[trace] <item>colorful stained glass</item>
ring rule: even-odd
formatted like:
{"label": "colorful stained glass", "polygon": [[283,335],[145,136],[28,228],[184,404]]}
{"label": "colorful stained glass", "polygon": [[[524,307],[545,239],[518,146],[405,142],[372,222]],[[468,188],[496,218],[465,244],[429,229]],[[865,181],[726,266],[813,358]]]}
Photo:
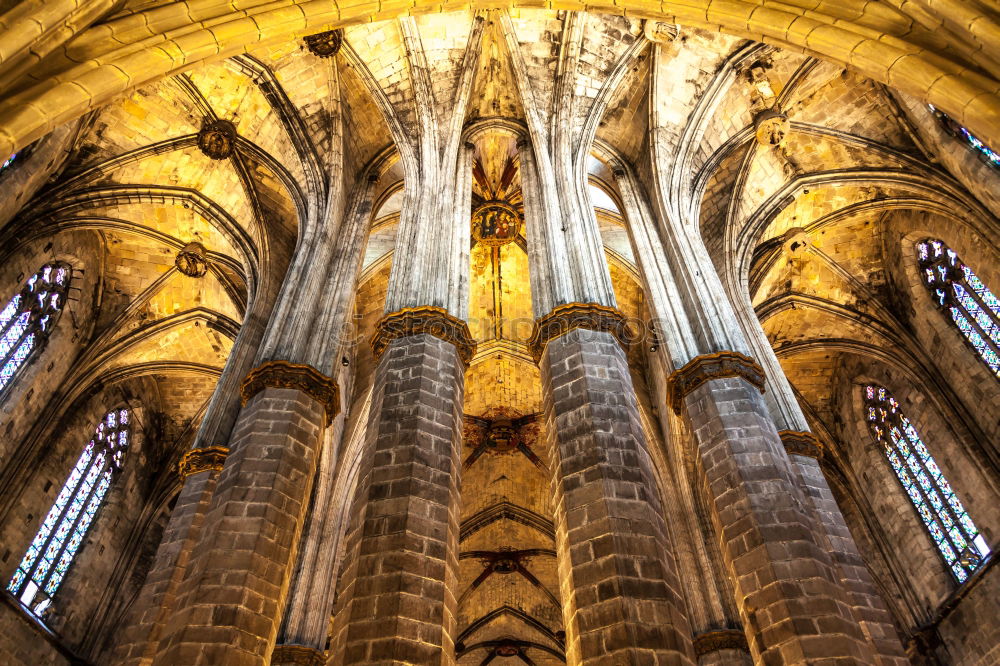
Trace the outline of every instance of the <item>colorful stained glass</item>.
{"label": "colorful stained glass", "polygon": [[965,143],[969,149],[973,150],[982,160],[994,167],[1000,168],[1000,155],[952,118],[932,105],[928,106],[935,117],[937,117],[941,125],[946,131]]}
{"label": "colorful stained glass", "polygon": [[[889,463],[943,558],[959,582],[964,582],[970,573],[976,570],[991,551],[950,486],[917,430],[902,412],[899,404],[884,388],[868,385],[864,392],[869,428],[874,439],[884,450]],[[926,246],[921,252],[933,254],[934,246]]]}
{"label": "colorful stained glass", "polygon": [[963,264],[956,253],[938,239],[928,239],[916,245],[918,259],[926,277],[925,285],[931,292],[936,303],[945,312],[980,358],[996,376],[1000,378],[1000,301],[982,282],[969,267]]}
{"label": "colorful stained glass", "polygon": [[19,370],[25,366],[32,353],[52,330],[69,286],[71,271],[68,265],[59,263],[45,265],[27,280],[20,292],[14,296],[0,312],[0,392],[10,386]]}
{"label": "colorful stained glass", "polygon": [[85,447],[7,586],[8,591],[18,597],[24,605],[37,615],[50,607],[52,598],[70,567],[76,554],[85,541],[86,535],[119,468],[128,442],[128,413],[124,408],[107,412],[96,429],[95,436]]}
{"label": "colorful stained glass", "polygon": [[8,158],[4,160],[2,164],[0,164],[0,171],[4,170],[14,163],[17,157],[17,153],[12,153]]}

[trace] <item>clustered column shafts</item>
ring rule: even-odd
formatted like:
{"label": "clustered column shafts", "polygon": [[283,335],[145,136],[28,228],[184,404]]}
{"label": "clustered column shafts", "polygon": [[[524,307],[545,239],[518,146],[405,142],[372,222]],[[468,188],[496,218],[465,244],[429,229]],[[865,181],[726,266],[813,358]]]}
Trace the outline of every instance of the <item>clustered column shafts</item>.
{"label": "clustered column shafts", "polygon": [[[810,509],[795,479],[760,389],[743,376],[709,376],[684,394],[679,407],[690,417],[702,471],[724,559],[733,579],[749,645],[756,657],[789,664],[820,657],[834,657],[857,663],[871,663],[872,652],[852,614],[828,554],[820,548]],[[720,281],[699,237],[681,220],[665,212],[678,208],[661,203],[658,226],[632,176],[620,168],[617,178],[630,203],[626,207],[637,258],[650,290],[650,305],[676,368],[720,351],[745,353],[749,350]],[[669,146],[657,145],[652,152],[652,169],[658,197],[666,201],[671,195],[657,159]],[[664,295],[675,295],[677,300],[662,300]],[[709,303],[715,314],[705,311]]]}
{"label": "clustered column shafts", "polygon": [[[273,650],[308,506],[324,433],[339,406],[304,388],[300,382],[267,377],[239,413],[227,462],[208,510],[201,539],[197,542],[184,581],[185,594],[178,600],[157,650],[156,664],[199,663],[265,664]],[[340,175],[332,180],[326,209],[330,218],[325,233],[307,232],[299,248],[282,292],[297,303],[294,317],[284,318],[282,308],[277,308],[258,357],[265,369],[276,354],[286,354],[294,361],[306,361],[293,372],[304,373],[306,383],[324,382],[335,388],[337,384],[315,369],[322,366],[328,373],[348,340],[342,338],[364,250],[372,195],[372,183],[359,185],[345,215]],[[329,335],[316,335],[318,326],[323,326]]]}
{"label": "clustered column shafts", "polygon": [[[691,635],[668,536],[625,352],[614,334],[597,330],[596,321],[589,330],[584,326],[538,341],[541,346],[539,362],[543,381],[543,400],[552,466],[552,489],[568,663],[604,664],[637,663],[694,664]],[[527,211],[542,211],[542,219],[529,220],[529,265],[535,287],[535,275],[569,277],[564,294],[596,295],[598,308],[613,309],[615,303],[607,266],[601,255],[599,284],[583,284],[571,265],[587,263],[590,245],[602,246],[595,223],[578,215],[549,220],[550,210],[538,199],[541,182],[531,146],[523,142],[518,146],[522,161],[522,179]],[[572,172],[555,171],[563,192],[578,192]],[[590,236],[590,243],[566,243],[565,236]],[[560,306],[560,293],[549,293],[547,307]]]}

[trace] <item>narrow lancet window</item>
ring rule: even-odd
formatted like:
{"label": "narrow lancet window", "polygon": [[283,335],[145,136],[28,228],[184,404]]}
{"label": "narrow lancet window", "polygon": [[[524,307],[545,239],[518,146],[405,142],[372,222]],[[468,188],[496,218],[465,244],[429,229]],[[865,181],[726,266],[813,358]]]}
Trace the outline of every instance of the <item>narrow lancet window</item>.
{"label": "narrow lancet window", "polygon": [[961,262],[956,253],[939,240],[929,239],[916,245],[924,284],[931,292],[937,304],[949,317],[982,360],[996,376],[1000,377],[1000,301],[984,284],[969,267]]}
{"label": "narrow lancet window", "polygon": [[990,553],[989,547],[912,424],[902,412],[899,403],[882,387],[870,385],[865,387],[865,404],[869,428],[876,442],[881,448],[939,551],[957,580],[963,582],[975,571]]}
{"label": "narrow lancet window", "polygon": [[124,454],[129,444],[129,412],[125,409],[116,409],[107,413],[97,427],[96,432],[83,451],[6,588],[36,615],[41,615],[48,608],[88,531],[108,489],[121,469]]}
{"label": "narrow lancet window", "polygon": [[41,348],[52,330],[65,302],[71,276],[71,268],[66,264],[60,262],[45,265],[29,279],[19,293],[11,299],[0,313],[0,392],[7,390],[18,371],[24,366],[32,353]]}

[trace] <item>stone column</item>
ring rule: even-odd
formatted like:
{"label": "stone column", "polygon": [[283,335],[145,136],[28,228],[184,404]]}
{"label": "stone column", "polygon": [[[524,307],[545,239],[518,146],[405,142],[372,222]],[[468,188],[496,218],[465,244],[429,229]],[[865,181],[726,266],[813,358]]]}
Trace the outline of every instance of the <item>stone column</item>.
{"label": "stone column", "polygon": [[182,487],[152,565],[131,613],[129,623],[123,631],[114,655],[114,663],[124,666],[146,666],[152,662],[165,624],[174,605],[194,546],[200,538],[205,516],[217,483],[228,449],[223,447],[211,447],[188,451],[180,461],[178,469]]}
{"label": "stone column", "polygon": [[820,462],[823,456],[824,448],[817,438],[809,432],[782,430],[779,434],[800,484],[815,509],[815,515],[820,527],[825,533],[831,557],[840,574],[841,584],[845,586],[855,617],[872,646],[878,663],[887,666],[907,666],[909,662],[885,604],[876,589],[870,573],[860,554],[824,475]]}
{"label": "stone column", "polygon": [[375,377],[365,456],[362,460],[357,493],[359,522],[348,542],[333,654],[330,664],[446,664],[454,662],[455,589],[458,563],[459,483],[464,372],[475,348],[466,326],[440,309],[428,307],[406,311],[383,320],[373,345],[379,362]]}
{"label": "stone column", "polygon": [[242,405],[231,439],[230,454],[223,468],[183,585],[185,590],[167,624],[153,664],[224,664],[261,666],[269,661],[285,604],[319,457],[322,435],[339,410],[339,386],[330,376],[342,342],[338,336],[353,296],[368,228],[354,218],[368,219],[361,202],[366,185],[359,186],[346,224],[342,174],[331,176],[322,226],[313,227],[297,251],[281,307],[276,308],[258,358],[259,365],[246,376],[240,389]]}
{"label": "stone column", "polygon": [[257,666],[266,664],[274,644],[313,479],[322,432],[335,413],[338,397],[335,383],[309,365],[270,360],[249,373],[242,390],[244,405],[232,437],[231,452],[221,473],[184,585],[186,591],[168,622],[154,664],[217,664]]}
{"label": "stone column", "polygon": [[760,366],[753,360],[724,290],[697,232],[667,211],[674,209],[662,203],[670,194],[658,153],[664,146],[654,146],[652,168],[659,198],[659,225],[637,183],[624,165],[615,165],[616,177],[624,198],[634,247],[648,290],[652,309],[675,369],[669,380],[669,407],[689,416],[701,463],[702,483],[712,504],[713,518],[723,556],[733,580],[744,628],[755,659],[774,664],[799,664],[822,658],[839,659],[841,663],[872,663],[873,654],[853,614],[828,553],[822,549],[823,535],[819,534],[762,396],[764,377]]}
{"label": "stone column", "polygon": [[[547,169],[539,169],[536,150],[524,141],[519,146],[528,231],[528,248],[536,321],[529,346],[542,372],[543,402],[549,440],[556,539],[568,664],[694,664],[690,630],[664,520],[664,514],[625,354],[632,335],[618,309],[590,201],[566,201],[587,191],[574,185],[575,173],[556,173],[546,154]],[[544,173],[560,182],[546,189]],[[540,283],[552,275],[560,278],[544,285]]]}
{"label": "stone column", "polygon": [[[273,666],[303,663],[303,659],[324,663],[336,582],[335,569],[340,522],[341,507],[332,501],[335,475],[342,449],[341,440],[346,426],[345,413],[334,420],[321,456],[310,516],[302,542],[300,562],[291,586],[283,631],[271,661]],[[356,193],[334,252],[334,262],[342,273],[334,276],[334,283],[355,283],[354,277],[360,269],[359,259],[368,233],[375,191],[378,180],[373,171]],[[332,331],[331,336],[338,341],[333,358],[338,359],[350,354],[350,347],[355,341],[355,331],[348,324],[353,308],[353,295],[338,299],[325,315],[330,323],[319,325]],[[341,406],[348,406],[353,385],[351,368],[340,368]]]}
{"label": "stone column", "polygon": [[424,149],[405,158],[407,186],[387,294],[386,315],[378,324],[371,344],[377,362],[370,413],[355,502],[357,520],[347,540],[329,664],[453,664],[458,558],[460,460],[465,371],[476,348],[464,320],[468,301],[470,188],[473,146],[456,144],[457,135],[438,136],[438,125],[428,125],[421,142],[440,142],[448,148],[440,153]]}

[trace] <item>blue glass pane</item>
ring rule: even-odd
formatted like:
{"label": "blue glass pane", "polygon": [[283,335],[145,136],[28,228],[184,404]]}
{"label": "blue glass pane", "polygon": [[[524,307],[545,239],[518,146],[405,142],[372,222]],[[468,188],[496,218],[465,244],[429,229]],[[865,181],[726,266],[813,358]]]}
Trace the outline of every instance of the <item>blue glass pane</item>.
{"label": "blue glass pane", "polygon": [[14,296],[4,309],[3,311],[0,311],[0,329],[6,327],[14,317],[19,310],[21,301],[21,296],[19,294]]}
{"label": "blue glass pane", "polygon": [[[866,386],[865,390],[866,408],[870,427],[876,440],[882,444],[888,461],[942,556],[953,572],[961,570],[962,576],[955,575],[961,581],[965,580],[968,572],[958,560],[958,554],[966,550],[979,533],[914,426],[904,415],[898,402],[881,387]],[[927,255],[940,249],[929,242]],[[889,442],[883,439],[883,433],[887,433]]]}
{"label": "blue glass pane", "polygon": [[[110,487],[124,451],[121,447],[127,440],[127,412],[117,410],[105,416],[100,423],[95,439],[88,443],[70,474],[7,587],[16,595],[30,577],[49,597],[56,592],[71,566],[78,551],[85,542],[86,535]],[[110,465],[112,458],[118,464]]]}

